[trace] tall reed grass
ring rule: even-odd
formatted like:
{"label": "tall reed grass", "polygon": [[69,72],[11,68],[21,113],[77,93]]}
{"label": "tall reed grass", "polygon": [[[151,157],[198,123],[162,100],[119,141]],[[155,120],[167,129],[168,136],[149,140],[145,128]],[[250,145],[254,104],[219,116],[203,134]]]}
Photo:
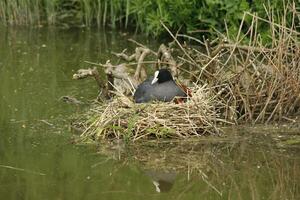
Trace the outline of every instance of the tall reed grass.
{"label": "tall reed grass", "polygon": [[[189,32],[195,35],[204,34],[213,34],[214,30],[225,31],[224,20],[227,24],[229,33],[233,34],[237,32],[245,11],[254,11],[264,18],[267,18],[264,5],[273,9],[278,19],[284,14],[284,5],[293,0],[272,0],[272,2],[265,0],[252,1],[248,0],[235,1],[229,0],[220,1],[206,0],[201,1],[179,0],[2,0],[0,3],[0,21],[5,24],[24,25],[48,24],[51,25],[62,25],[66,27],[79,26],[94,26],[101,27],[108,26],[112,28],[127,28],[132,27],[139,31],[156,36],[166,33],[165,29],[161,25],[160,21],[166,24],[171,30],[175,32],[179,30],[183,33]],[[251,18],[246,18],[244,25],[245,30],[251,25]],[[265,27],[260,27],[260,32],[266,32]],[[300,7],[300,1],[295,1],[296,7]],[[291,22],[293,17],[289,17],[286,22]]]}
{"label": "tall reed grass", "polygon": [[39,24],[40,22],[40,14],[41,4],[40,6],[41,1],[39,0],[31,0],[33,1],[27,0],[18,1],[14,0],[10,1],[6,0],[8,1],[1,1],[0,4],[0,18],[4,23],[13,24],[23,25],[34,24]]}
{"label": "tall reed grass", "polygon": [[112,28],[116,28],[117,24],[122,25],[124,20],[128,25],[130,0],[55,0],[5,0],[0,2],[0,21],[5,24],[20,25],[26,25],[47,24],[51,25],[55,24],[58,25],[63,24],[69,26],[90,26],[94,25],[99,26],[111,26]]}

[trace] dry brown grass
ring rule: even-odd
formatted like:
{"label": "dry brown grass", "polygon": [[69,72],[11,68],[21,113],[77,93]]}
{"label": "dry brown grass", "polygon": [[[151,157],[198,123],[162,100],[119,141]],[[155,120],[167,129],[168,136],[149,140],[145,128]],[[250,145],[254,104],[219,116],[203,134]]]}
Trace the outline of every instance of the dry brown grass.
{"label": "dry brown grass", "polygon": [[[262,123],[287,119],[289,120],[291,116],[298,112],[300,104],[300,60],[299,29],[294,22],[288,27],[283,15],[280,25],[274,22],[271,13],[268,20],[262,19],[255,15],[246,12],[244,17],[252,17],[252,23],[249,29],[242,31],[243,23],[241,23],[239,32],[235,37],[231,37],[227,34],[220,34],[219,38],[212,42],[206,41],[202,44],[205,46],[206,52],[204,53],[192,48],[186,48],[182,50],[186,53],[179,59],[189,63],[190,69],[194,73],[190,76],[199,84],[207,83],[216,88],[216,92],[221,94],[219,96],[219,101],[226,105],[222,111],[224,119],[237,123],[251,122],[252,123]],[[265,44],[257,28],[259,24],[269,27],[270,32],[269,39],[271,41]],[[286,14],[292,14],[295,19],[299,19],[300,15],[295,8],[293,4],[288,4]],[[188,36],[181,35],[183,38]],[[196,38],[188,38],[196,40]]]}
{"label": "dry brown grass", "polygon": [[220,130],[216,126],[217,122],[225,121],[220,119],[214,107],[214,97],[206,87],[196,86],[192,88],[192,97],[189,98],[186,103],[176,104],[172,102],[157,102],[142,104],[135,104],[131,97],[119,96],[107,103],[96,105],[86,114],[86,120],[80,125],[85,127],[85,131],[82,133],[82,137],[93,138],[97,140],[108,138],[119,138],[137,140],[142,138],[157,137],[178,138],[194,136],[198,136],[206,134],[219,134]]}
{"label": "dry brown grass", "polygon": [[[294,22],[288,26],[283,15],[280,24],[274,22],[270,11],[270,19],[264,19],[249,13],[245,13],[244,17],[252,17],[252,22],[248,30],[242,30],[244,21],[242,21],[238,34],[234,37],[220,33],[219,38],[214,41],[201,41],[196,38],[184,35],[174,35],[170,32],[179,48],[179,55],[176,59],[181,71],[190,74],[190,84],[193,95],[185,104],[179,104],[158,102],[143,104],[134,104],[132,98],[121,95],[109,102],[95,106],[86,114],[80,124],[85,130],[81,135],[83,139],[91,138],[97,140],[104,138],[122,138],[136,140],[143,138],[157,137],[180,138],[190,136],[198,136],[206,134],[219,134],[218,122],[236,124],[248,122],[253,123],[263,123],[284,120],[291,120],[292,116],[299,112],[300,102],[300,49],[298,28]],[[205,52],[179,43],[178,37],[184,37],[197,42],[205,48]],[[270,28],[269,42],[265,44],[257,28],[261,23]],[[294,15],[295,22],[300,19],[300,13],[294,8],[294,4],[287,4],[286,14]]]}

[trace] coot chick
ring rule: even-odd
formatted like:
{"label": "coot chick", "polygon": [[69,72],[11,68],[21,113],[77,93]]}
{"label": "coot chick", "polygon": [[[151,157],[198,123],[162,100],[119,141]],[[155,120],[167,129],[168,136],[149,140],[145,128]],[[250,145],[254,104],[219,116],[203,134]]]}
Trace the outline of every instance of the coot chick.
{"label": "coot chick", "polygon": [[171,101],[176,97],[186,97],[187,95],[175,82],[170,72],[166,69],[160,69],[154,73],[154,76],[147,79],[138,86],[134,94],[134,98],[136,103],[143,103],[155,100],[167,102]]}

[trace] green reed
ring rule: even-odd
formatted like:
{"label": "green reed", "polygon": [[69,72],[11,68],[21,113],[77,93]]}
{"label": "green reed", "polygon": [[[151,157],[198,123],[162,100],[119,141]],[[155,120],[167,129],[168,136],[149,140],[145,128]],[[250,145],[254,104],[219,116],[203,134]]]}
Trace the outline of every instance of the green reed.
{"label": "green reed", "polygon": [[[285,5],[290,5],[293,1],[296,9],[300,9],[300,2],[291,0],[273,0],[271,4],[269,0],[258,0],[254,1],[246,0],[226,0],[222,1],[208,0],[199,1],[193,0],[0,0],[0,22],[5,24],[24,25],[37,25],[42,24],[55,25],[67,27],[78,26],[93,26],[102,27],[107,26],[113,28],[134,28],[139,31],[156,36],[166,33],[166,31],[161,24],[162,21],[173,33],[179,30],[183,33],[204,34],[211,35],[217,30],[222,32],[226,29],[233,35],[238,31],[244,12],[254,12],[265,18],[266,16],[265,8],[269,6],[271,12],[275,13],[279,18],[283,14]],[[250,18],[245,20],[244,29],[246,30],[250,23]],[[261,27],[261,34],[265,31],[265,27]],[[292,17],[286,22],[292,21]]]}

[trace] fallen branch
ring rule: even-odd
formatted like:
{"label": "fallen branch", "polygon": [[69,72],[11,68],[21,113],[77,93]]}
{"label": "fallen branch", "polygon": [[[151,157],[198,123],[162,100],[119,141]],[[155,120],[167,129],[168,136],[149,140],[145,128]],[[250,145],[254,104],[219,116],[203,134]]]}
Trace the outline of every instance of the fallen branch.
{"label": "fallen branch", "polygon": [[104,95],[105,98],[109,98],[110,96],[108,89],[109,87],[109,83],[105,83],[103,79],[101,79],[98,71],[96,67],[92,68],[86,69],[80,69],[73,75],[73,79],[77,80],[82,79],[84,79],[88,77],[93,77],[96,81],[99,88],[100,93]]}

